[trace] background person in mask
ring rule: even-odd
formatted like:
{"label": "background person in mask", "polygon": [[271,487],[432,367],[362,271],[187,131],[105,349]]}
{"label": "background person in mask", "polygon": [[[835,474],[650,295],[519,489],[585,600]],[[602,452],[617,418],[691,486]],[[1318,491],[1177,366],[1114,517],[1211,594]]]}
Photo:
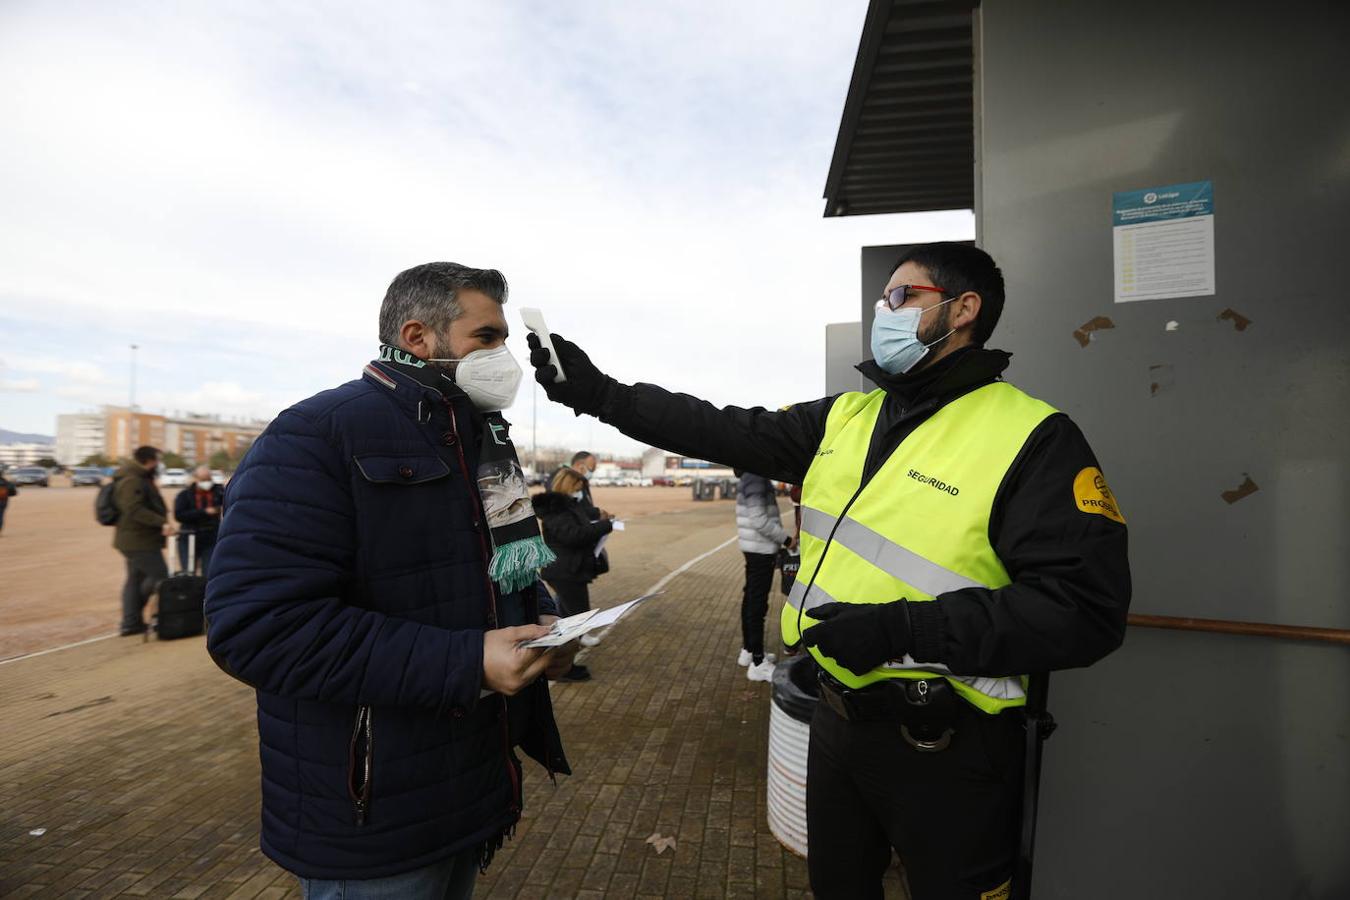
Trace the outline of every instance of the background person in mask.
{"label": "background person in mask", "polygon": [[[601,538],[612,531],[613,524],[611,519],[595,519],[594,509],[585,500],[584,486],[585,480],[577,471],[569,467],[561,467],[555,476],[548,491],[537,494],[532,499],[534,509],[540,520],[544,537],[557,558],[541,571],[541,575],[556,592],[561,614],[565,617],[579,614],[590,609],[589,584],[600,572],[600,560],[594,549]],[[586,666],[575,664],[558,680],[569,681],[586,681],[592,676]]]}
{"label": "background person in mask", "polygon": [[123,637],[144,634],[148,628],[143,617],[149,598],[157,592],[159,584],[169,576],[163,552],[168,538],[177,532],[169,520],[165,502],[155,482],[160,462],[160,451],[154,446],[140,446],[134,451],[132,459],[121,466],[113,477],[113,499],[118,512],[112,545],[125,557],[126,577],[122,593],[122,614],[119,631]]}
{"label": "background person in mask", "polygon": [[[583,500],[593,513],[592,519],[614,519],[613,515],[598,507],[593,498],[591,481],[594,477],[598,464],[598,459],[594,454],[588,451],[578,451],[573,456],[569,467],[578,473],[583,479]],[[553,474],[555,478],[566,467],[561,467]]]}
{"label": "background person in mask", "polygon": [[1116,648],[1123,638],[1130,590],[1124,518],[1082,433],[1068,417],[1001,380],[1010,354],[985,348],[1004,306],[1003,276],[987,253],[965,244],[916,246],[898,260],[883,290],[871,336],[876,356],[858,368],[881,387],[872,393],[845,393],[775,411],[714,406],[649,384],[624,385],[600,372],[580,348],[555,334],[552,339],[568,381],[555,384],[547,356],[531,338],[536,376],[552,399],[613,425],[636,440],[802,486],[801,566],[780,623],[786,643],[805,645],[822,669],[822,695],[811,726],[807,795],[810,878],[816,897],[878,897],[892,848],[902,856],[914,898],[1006,897],[1016,854],[1024,742],[1022,674],[1091,664]]}
{"label": "background person in mask", "polygon": [[[593,498],[592,491],[592,483],[598,464],[597,456],[588,451],[578,451],[573,455],[570,466],[561,466],[550,479],[549,485],[556,483],[557,476],[569,468],[582,478],[582,500],[589,522],[614,521],[615,515],[598,507]],[[593,647],[599,645],[609,632],[608,628],[583,634],[579,640],[582,647]],[[595,566],[594,577],[597,578],[610,570],[609,548],[604,548],[595,558]],[[588,600],[585,608],[589,608]]]}
{"label": "background person in mask", "polygon": [[175,498],[174,517],[180,527],[177,545],[180,572],[188,569],[188,532],[194,535],[194,550],[199,572],[206,573],[215,544],[223,507],[224,488],[213,482],[210,469],[206,466],[198,466],[194,472],[194,483],[181,490]]}
{"label": "background person in mask", "polygon": [[379,312],[380,354],[356,379],[284,410],[255,442],[225,491],[230,514],[222,523],[207,587],[208,649],[221,669],[257,688],[262,765],[262,850],[299,878],[305,897],[469,897],[475,877],[518,821],[523,803],[517,745],[551,772],[568,773],[544,678],[569,669],[576,646],[547,651],[521,649],[518,643],[544,634],[557,612],[536,571],[553,559],[540,537],[502,410],[513,401],[522,371],[505,347],[507,285],[500,272],[444,262],[410,268],[393,279]]}

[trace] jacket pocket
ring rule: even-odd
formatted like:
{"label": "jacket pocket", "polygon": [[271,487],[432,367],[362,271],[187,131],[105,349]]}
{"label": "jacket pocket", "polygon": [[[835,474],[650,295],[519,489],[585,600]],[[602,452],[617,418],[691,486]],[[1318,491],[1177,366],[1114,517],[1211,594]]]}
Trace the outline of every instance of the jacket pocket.
{"label": "jacket pocket", "polygon": [[349,749],[348,791],[354,805],[356,826],[365,825],[370,803],[373,774],[373,735],[371,707],[364,704],[358,708]]}
{"label": "jacket pocket", "polygon": [[367,481],[376,484],[392,484],[415,485],[447,477],[451,472],[449,465],[438,457],[426,455],[409,455],[405,456],[367,454],[352,457],[357,469]]}

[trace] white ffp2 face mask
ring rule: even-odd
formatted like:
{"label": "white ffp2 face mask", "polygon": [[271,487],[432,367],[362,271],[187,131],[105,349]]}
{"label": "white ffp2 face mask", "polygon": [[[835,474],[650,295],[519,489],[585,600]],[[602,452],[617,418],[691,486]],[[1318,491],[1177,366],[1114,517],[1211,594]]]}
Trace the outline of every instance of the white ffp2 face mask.
{"label": "white ffp2 face mask", "polygon": [[426,362],[457,362],[453,377],[455,384],[465,393],[478,409],[485,412],[502,410],[510,407],[514,402],[522,376],[522,369],[504,343],[498,348],[476,350],[461,358],[428,358]]}

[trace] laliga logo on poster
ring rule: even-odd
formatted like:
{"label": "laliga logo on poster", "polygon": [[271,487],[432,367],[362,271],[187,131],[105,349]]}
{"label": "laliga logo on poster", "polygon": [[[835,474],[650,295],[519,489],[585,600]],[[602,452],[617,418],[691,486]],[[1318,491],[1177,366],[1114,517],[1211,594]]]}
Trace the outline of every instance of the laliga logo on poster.
{"label": "laliga logo on poster", "polygon": [[1158,199],[1158,195],[1153,192],[1147,192],[1143,197],[1143,202],[1146,204],[1153,204]]}

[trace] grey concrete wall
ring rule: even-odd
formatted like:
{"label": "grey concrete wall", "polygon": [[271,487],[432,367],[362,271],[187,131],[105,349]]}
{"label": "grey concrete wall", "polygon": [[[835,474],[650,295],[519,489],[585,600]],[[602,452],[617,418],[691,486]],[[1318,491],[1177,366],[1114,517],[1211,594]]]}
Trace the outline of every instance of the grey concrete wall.
{"label": "grey concrete wall", "polygon": [[863,326],[857,322],[830,324],[826,326],[826,358],[825,395],[829,396],[847,391],[867,391],[873,388],[855,367],[858,362],[867,357],[858,355]]}
{"label": "grey concrete wall", "polygon": [[[1273,7],[1226,2],[985,0],[978,12],[981,193],[976,217],[981,243],[1004,266],[1010,301],[992,344],[1015,353],[1008,379],[1070,413],[1087,434],[1130,523],[1135,612],[1350,628],[1350,310],[1342,261],[1350,225],[1350,18],[1344,4],[1293,2]],[[1047,747],[1036,886],[1037,898],[1345,898],[1350,890],[1350,648],[1132,628],[1122,650],[1091,669],[1057,674],[1051,684],[1051,705],[1062,725]],[[1111,192],[1208,179],[1215,184],[1216,296],[1113,304]],[[1081,347],[1072,332],[1098,315],[1114,322]],[[1221,497],[1249,477],[1259,490],[1232,504]],[[1218,316],[1228,308],[1252,321],[1244,331]]]}

